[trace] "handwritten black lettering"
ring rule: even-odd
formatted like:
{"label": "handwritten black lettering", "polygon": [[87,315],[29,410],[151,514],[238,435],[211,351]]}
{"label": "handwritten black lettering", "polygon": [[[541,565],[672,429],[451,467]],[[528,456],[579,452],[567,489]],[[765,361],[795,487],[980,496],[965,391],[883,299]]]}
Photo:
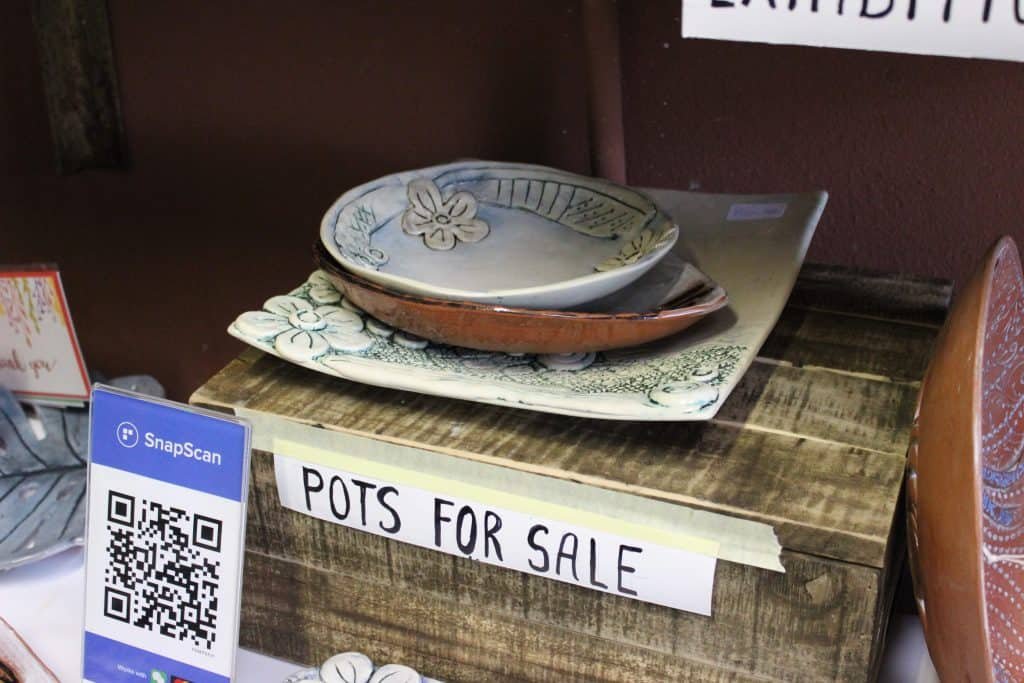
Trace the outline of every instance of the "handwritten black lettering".
{"label": "handwritten black lettering", "polygon": [[[461,552],[469,556],[474,551],[477,535],[477,521],[476,516],[472,508],[467,505],[462,507],[458,513],[456,525],[456,543]],[[463,542],[463,529],[467,530],[467,537],[465,542]],[[468,525],[465,521],[469,519]]]}
{"label": "handwritten black lettering", "polygon": [[[344,521],[348,516],[351,510],[351,501],[347,487],[344,481],[340,476],[335,475],[331,477],[328,494],[330,508],[333,516],[337,519]],[[345,506],[344,512],[340,512],[336,505],[336,488],[339,484],[344,497]]]}
{"label": "handwritten black lettering", "polygon": [[402,524],[399,514],[396,509],[389,504],[385,498],[389,495],[399,496],[398,491],[394,486],[384,486],[377,491],[377,498],[380,505],[389,512],[392,518],[392,525],[385,525],[384,522],[379,522],[379,526],[384,532],[393,534],[398,532],[401,528]]}
{"label": "handwritten black lettering", "polygon": [[[561,565],[563,559],[569,560],[574,580],[578,581],[579,579],[576,566],[578,550],[578,538],[573,532],[566,532],[563,536],[560,542],[556,560],[555,573],[561,576]],[[572,540],[571,551],[567,551],[567,541]]]}
{"label": "handwritten black lettering", "polygon": [[[912,22],[918,19],[918,0],[861,0],[853,10],[859,18],[875,20],[884,19],[898,16],[905,6],[905,20]],[[785,0],[781,2],[774,0],[710,0],[710,8],[715,9],[730,9],[766,7],[771,10],[784,9],[794,13],[804,9],[816,15],[823,10],[821,0]],[[978,19],[983,24],[1010,20],[1001,11],[1012,3],[1014,19],[1018,25],[1024,25],[1024,0],[999,0],[984,0],[971,6],[981,5]],[[954,11],[959,9],[963,2],[956,3],[952,0],[942,0],[933,4],[929,4],[927,8],[941,11],[941,21],[948,24],[954,21]],[[831,1],[824,3],[826,13],[833,8],[837,16],[845,16],[845,0]]]}
{"label": "handwritten black lettering", "polygon": [[497,536],[498,531],[502,528],[503,524],[501,517],[489,510],[485,512],[484,535],[485,540],[484,547],[484,553],[485,557],[490,557],[490,545],[493,543],[496,556],[499,561],[503,561],[502,549]]}
{"label": "handwritten black lettering", "polygon": [[607,589],[608,585],[602,582],[597,579],[597,544],[596,539],[592,537],[590,540],[590,554],[589,558],[590,580],[590,584],[595,587]]}
{"label": "handwritten black lettering", "polygon": [[869,8],[872,4],[872,0],[862,0],[862,6],[860,16],[865,18],[878,19],[883,18],[892,12],[894,0],[887,0],[888,4],[882,10],[869,11]]}
{"label": "handwritten black lettering", "polygon": [[436,547],[441,547],[441,533],[442,523],[447,522],[451,522],[452,518],[442,515],[442,506],[454,507],[454,503],[450,501],[438,498],[435,498],[434,509],[434,528],[435,530],[434,543]]}
{"label": "handwritten black lettering", "polygon": [[546,535],[549,531],[547,527],[540,524],[538,524],[531,527],[528,533],[527,542],[533,550],[539,552],[543,561],[539,564],[535,564],[532,559],[528,560],[530,567],[539,572],[548,572],[550,565],[548,553],[544,546],[538,544],[536,540],[537,535],[542,533]]}
{"label": "handwritten black lettering", "polygon": [[367,525],[367,515],[366,496],[367,490],[372,490],[377,488],[378,485],[368,482],[352,479],[352,484],[358,488],[360,492],[360,502],[361,522],[364,527]]}
{"label": "handwritten black lettering", "polygon": [[618,591],[623,594],[637,596],[637,591],[626,587],[623,583],[623,575],[627,573],[636,573],[635,567],[624,564],[624,553],[629,552],[640,554],[644,551],[640,548],[626,545],[621,545],[619,549],[618,558]]}
{"label": "handwritten black lettering", "polygon": [[[302,470],[303,474],[303,483],[305,496],[305,500],[307,511],[312,511],[311,498],[311,494],[317,492],[322,491],[324,487],[324,481],[322,476],[317,470],[304,466]],[[314,474],[318,483],[314,486],[312,483]]]}

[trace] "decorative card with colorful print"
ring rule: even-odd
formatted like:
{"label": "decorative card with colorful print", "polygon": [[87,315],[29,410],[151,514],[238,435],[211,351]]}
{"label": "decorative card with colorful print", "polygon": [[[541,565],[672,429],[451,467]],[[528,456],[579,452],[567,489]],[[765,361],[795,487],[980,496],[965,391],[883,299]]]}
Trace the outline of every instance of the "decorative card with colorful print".
{"label": "decorative card with colorful print", "polygon": [[89,399],[89,381],[58,271],[46,266],[0,267],[0,385],[9,389],[21,400],[60,404],[80,404]]}

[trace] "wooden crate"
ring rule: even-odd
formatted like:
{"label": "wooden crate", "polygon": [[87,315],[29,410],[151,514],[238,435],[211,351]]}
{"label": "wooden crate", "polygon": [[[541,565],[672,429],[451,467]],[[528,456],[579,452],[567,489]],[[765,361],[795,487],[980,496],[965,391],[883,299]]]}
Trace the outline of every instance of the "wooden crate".
{"label": "wooden crate", "polygon": [[254,452],[243,601],[242,646],[296,661],[315,663],[340,650],[359,649],[378,661],[399,661],[446,681],[656,681],[871,680],[877,673],[893,592],[903,558],[901,495],[906,451],[918,388],[951,293],[946,282],[806,265],[783,316],[753,365],[715,419],[708,423],[625,423],[550,415],[374,388],[323,376],[249,350],[193,394],[194,404],[229,411],[243,409],[284,421],[446,453],[468,460],[771,524],[783,547],[784,574],[726,561],[718,562],[711,618],[673,610],[440,553],[328,523],[280,507],[270,452]]}

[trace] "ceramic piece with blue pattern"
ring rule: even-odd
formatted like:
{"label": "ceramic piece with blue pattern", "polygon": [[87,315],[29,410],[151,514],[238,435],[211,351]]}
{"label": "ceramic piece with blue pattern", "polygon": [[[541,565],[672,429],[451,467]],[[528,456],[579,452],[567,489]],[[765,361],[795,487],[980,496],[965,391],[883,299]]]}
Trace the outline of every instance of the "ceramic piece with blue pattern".
{"label": "ceramic piece with blue pattern", "polygon": [[[85,522],[86,463],[88,447],[88,408],[80,407],[61,408],[21,404],[9,390],[0,386],[0,572],[47,557],[84,542]],[[127,376],[110,381],[113,386],[163,397],[163,388],[149,376]]]}
{"label": "ceramic piece with blue pattern", "polygon": [[441,683],[434,679],[426,678],[410,667],[398,664],[387,664],[377,668],[366,655],[356,652],[348,652],[332,656],[319,667],[303,669],[288,677],[283,683]]}
{"label": "ceramic piece with blue pattern", "polygon": [[342,195],[327,212],[321,224],[321,241],[342,267],[392,290],[437,298],[528,308],[565,309],[614,293],[643,275],[671,250],[680,230],[644,193],[606,181],[535,165],[476,161],[449,164],[391,175],[360,186]]}

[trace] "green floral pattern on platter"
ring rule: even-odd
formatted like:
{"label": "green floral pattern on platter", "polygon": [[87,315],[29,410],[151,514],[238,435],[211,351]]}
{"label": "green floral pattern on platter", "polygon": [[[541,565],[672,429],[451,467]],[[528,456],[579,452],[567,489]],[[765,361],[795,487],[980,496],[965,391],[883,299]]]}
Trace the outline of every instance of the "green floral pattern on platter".
{"label": "green floral pattern on platter", "polygon": [[738,372],[745,346],[708,342],[688,347],[670,343],[609,352],[547,355],[517,355],[479,351],[436,344],[396,330],[371,317],[343,298],[321,271],[315,271],[306,282],[287,295],[269,298],[262,311],[243,312],[229,328],[230,333],[248,344],[302,366],[355,381],[401,389],[544,411],[616,419],[707,419],[723,399],[720,389]]}

